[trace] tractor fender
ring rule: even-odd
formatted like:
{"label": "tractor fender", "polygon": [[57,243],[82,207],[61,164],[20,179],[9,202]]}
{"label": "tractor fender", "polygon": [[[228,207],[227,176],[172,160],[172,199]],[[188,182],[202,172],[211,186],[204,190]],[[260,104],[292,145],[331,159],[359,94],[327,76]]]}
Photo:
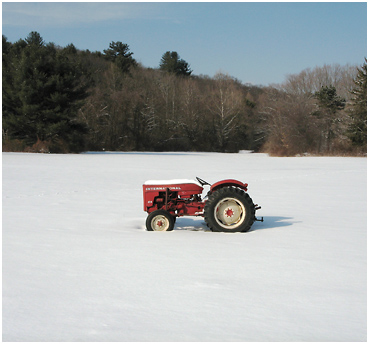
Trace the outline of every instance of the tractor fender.
{"label": "tractor fender", "polygon": [[213,192],[217,190],[218,189],[225,187],[232,186],[240,188],[246,191],[247,191],[247,187],[248,185],[247,183],[243,183],[240,181],[233,179],[227,179],[218,182],[210,186],[210,192]]}

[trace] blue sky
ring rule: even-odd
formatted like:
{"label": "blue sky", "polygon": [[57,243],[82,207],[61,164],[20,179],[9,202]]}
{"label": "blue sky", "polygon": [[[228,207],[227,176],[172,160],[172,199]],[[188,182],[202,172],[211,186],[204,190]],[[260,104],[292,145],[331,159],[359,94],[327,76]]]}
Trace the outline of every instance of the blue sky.
{"label": "blue sky", "polygon": [[195,74],[213,76],[219,71],[227,73],[245,83],[264,85],[283,82],[287,74],[296,74],[307,68],[312,68],[326,64],[353,64],[362,65],[367,54],[367,2],[313,2],[309,3],[295,2],[280,3],[276,2],[146,2],[2,2],[2,33],[12,42],[25,37],[32,31],[38,31],[45,41],[64,46],[72,43],[79,49],[101,52],[109,47],[109,42],[118,41],[128,44],[135,59],[147,67],[158,67],[162,55],[167,51],[177,51],[181,58],[187,61]]}

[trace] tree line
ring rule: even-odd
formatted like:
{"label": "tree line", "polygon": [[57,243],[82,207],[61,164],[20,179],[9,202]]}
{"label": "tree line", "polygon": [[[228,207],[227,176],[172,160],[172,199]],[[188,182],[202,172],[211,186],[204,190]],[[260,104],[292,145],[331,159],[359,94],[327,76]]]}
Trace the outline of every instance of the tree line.
{"label": "tree line", "polygon": [[298,74],[287,76],[284,83],[267,87],[243,84],[235,78],[223,73],[218,73],[213,77],[193,75],[190,65],[175,52],[168,51],[163,54],[158,68],[147,68],[139,64],[133,57],[128,45],[121,42],[111,42],[108,48],[102,52],[80,51],[72,44],[62,47],[44,41],[38,32],[31,32],[26,39],[11,43],[3,35],[3,130],[2,135],[3,151],[53,152],[60,153],[87,151],[203,151],[236,152],[240,150],[264,151],[274,155],[319,154],[366,154],[366,62],[361,66],[328,65],[305,70]]}

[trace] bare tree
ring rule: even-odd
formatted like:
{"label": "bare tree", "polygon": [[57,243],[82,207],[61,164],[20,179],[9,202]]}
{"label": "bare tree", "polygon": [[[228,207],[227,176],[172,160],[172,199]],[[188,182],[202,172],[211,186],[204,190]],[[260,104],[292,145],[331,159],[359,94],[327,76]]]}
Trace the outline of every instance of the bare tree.
{"label": "bare tree", "polygon": [[266,142],[263,149],[274,155],[281,155],[288,156],[313,150],[315,134],[314,123],[310,121],[310,116],[314,105],[311,99],[302,95],[296,94],[292,94],[273,88],[268,88],[264,93],[260,101],[260,107],[259,114],[264,121],[264,130],[267,136]]}
{"label": "bare tree", "polygon": [[313,94],[319,91],[322,87],[331,85],[335,87],[338,95],[347,99],[354,85],[353,80],[356,74],[356,66],[348,65],[343,66],[336,64],[332,65],[325,65],[322,67],[316,67],[312,69],[308,68],[297,74],[288,75],[285,82],[280,85],[279,88],[288,93],[297,95],[306,94]]}
{"label": "bare tree", "polygon": [[189,144],[189,149],[194,150],[199,150],[203,145],[203,139],[204,127],[208,123],[201,108],[201,95],[200,90],[196,81],[190,78],[181,79],[180,88],[180,100],[181,122],[180,124],[182,136],[185,137]]}
{"label": "bare tree", "polygon": [[212,117],[215,138],[216,136],[217,145],[221,151],[225,151],[228,144],[235,132],[237,127],[237,120],[242,112],[242,102],[243,98],[241,90],[236,85],[236,80],[225,74],[219,73],[214,76],[215,83],[212,84],[212,89],[209,94],[207,105]]}

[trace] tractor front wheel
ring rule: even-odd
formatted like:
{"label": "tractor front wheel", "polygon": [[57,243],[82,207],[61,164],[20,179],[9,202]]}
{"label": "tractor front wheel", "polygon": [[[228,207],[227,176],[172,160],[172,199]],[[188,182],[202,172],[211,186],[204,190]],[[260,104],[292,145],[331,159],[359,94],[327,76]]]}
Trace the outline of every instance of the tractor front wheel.
{"label": "tractor front wheel", "polygon": [[174,227],[174,217],[168,212],[164,210],[156,210],[149,214],[146,221],[146,227],[148,231],[172,231]]}
{"label": "tractor front wheel", "polygon": [[251,227],[255,219],[255,206],[251,198],[244,190],[233,187],[225,187],[215,191],[209,197],[204,208],[204,215],[207,226],[214,232],[247,232]]}

